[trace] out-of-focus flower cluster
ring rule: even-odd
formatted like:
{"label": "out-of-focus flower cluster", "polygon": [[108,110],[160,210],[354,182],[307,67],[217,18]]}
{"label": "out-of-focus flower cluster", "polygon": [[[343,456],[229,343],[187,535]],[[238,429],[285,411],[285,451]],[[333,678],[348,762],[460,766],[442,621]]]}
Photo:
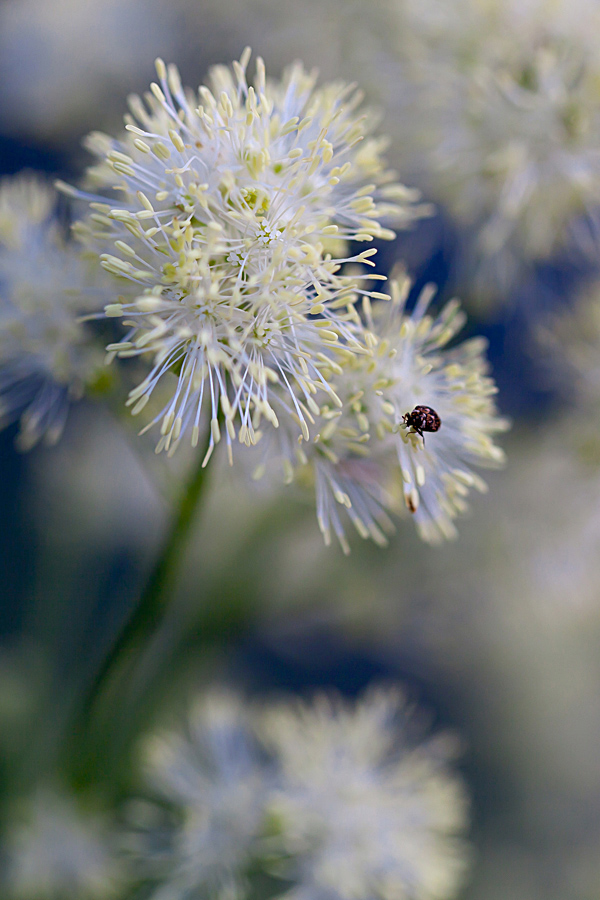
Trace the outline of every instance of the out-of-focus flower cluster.
{"label": "out-of-focus flower cluster", "polygon": [[454,897],[467,869],[468,849],[463,839],[468,811],[463,785],[451,768],[457,745],[447,734],[423,741],[411,736],[411,713],[398,691],[386,690],[371,691],[355,704],[322,695],[309,704],[249,706],[233,695],[212,693],[195,706],[186,733],[168,733],[154,738],[147,747],[147,770],[155,801],[139,801],[131,806],[132,829],[126,841],[142,880],[156,883],[150,897],[162,900],[200,896],[241,897],[250,894],[253,878],[273,878],[273,891],[290,897],[352,900],[356,897],[388,898],[403,896],[419,900],[439,900]]}
{"label": "out-of-focus flower cluster", "polygon": [[20,419],[19,444],[26,450],[43,438],[51,444],[61,436],[70,400],[80,397],[97,376],[102,363],[100,348],[95,346],[89,329],[81,321],[82,314],[101,310],[107,298],[99,284],[99,273],[94,273],[79,246],[69,240],[56,215],[57,199],[53,188],[37,177],[25,175],[0,182],[0,424],[5,425]]}
{"label": "out-of-focus flower cluster", "polygon": [[[397,90],[398,103],[411,113],[392,118],[399,151],[407,153],[407,167],[432,199],[442,202],[470,234],[464,274],[479,291],[500,299],[509,300],[525,265],[548,258],[568,245],[598,254],[598,205],[600,198],[600,113],[600,55],[595,37],[600,25],[600,10],[595,2],[556,3],[545,0],[450,0],[410,0],[396,3],[402,39],[398,49],[407,90]],[[385,88],[390,104],[394,102],[389,83]]]}

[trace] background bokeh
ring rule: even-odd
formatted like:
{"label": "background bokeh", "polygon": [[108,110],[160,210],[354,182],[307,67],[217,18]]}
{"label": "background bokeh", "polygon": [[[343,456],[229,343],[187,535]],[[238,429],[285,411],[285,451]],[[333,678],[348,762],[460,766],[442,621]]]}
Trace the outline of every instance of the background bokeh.
{"label": "background bokeh", "polygon": [[[509,466],[488,476],[489,494],[475,499],[457,541],[436,549],[423,545],[404,522],[385,551],[355,540],[350,558],[322,546],[312,508],[295,489],[274,493],[218,459],[212,469],[210,495],[187,555],[173,611],[155,653],[163,662],[144,675],[152,690],[136,714],[159,718],[184,709],[197,687],[223,678],[250,694],[332,688],[353,696],[373,682],[400,681],[436,727],[449,727],[463,738],[462,770],[472,795],[473,874],[463,900],[598,900],[600,887],[600,420],[592,373],[585,393],[554,321],[571,315],[583,286],[597,275],[599,257],[557,251],[522,268],[499,300],[479,299],[463,259],[473,234],[452,208],[438,202],[436,214],[379,251],[378,268],[386,273],[403,260],[418,286],[434,280],[444,300],[458,290],[468,302],[469,332],[486,334],[500,410],[514,421],[504,442]],[[60,445],[21,455],[14,448],[15,428],[0,433],[0,748],[4,796],[17,792],[15,759],[25,746],[38,745],[41,772],[72,701],[88,681],[137,596],[163,532],[170,505],[190,458],[160,459],[127,421],[89,399],[76,407]],[[405,72],[410,45],[393,1],[299,0],[206,0],[4,0],[0,8],[0,174],[32,169],[75,181],[86,162],[81,140],[90,129],[118,129],[128,93],[147,88],[156,54],[179,63],[184,83],[198,85],[212,63],[231,61],[250,43],[273,76],[296,57],[318,67],[323,77],[356,80],[382,112],[382,125],[402,148],[416,90]],[[420,177],[412,161],[392,146],[390,154],[404,182]]]}

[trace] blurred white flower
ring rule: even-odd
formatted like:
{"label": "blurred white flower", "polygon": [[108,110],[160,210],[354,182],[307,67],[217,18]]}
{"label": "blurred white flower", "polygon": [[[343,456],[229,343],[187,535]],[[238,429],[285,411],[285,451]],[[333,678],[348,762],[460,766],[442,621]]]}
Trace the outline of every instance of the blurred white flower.
{"label": "blurred white flower", "polygon": [[100,348],[94,347],[90,333],[80,320],[81,314],[102,308],[107,296],[91,284],[88,263],[82,257],[79,247],[67,241],[55,214],[56,195],[43,180],[27,174],[0,181],[0,426],[21,419],[18,443],[26,450],[42,439],[53,444],[61,435],[70,401],[81,396],[87,383],[94,379],[102,362]]}
{"label": "blurred white flower", "polygon": [[146,806],[138,806],[138,820],[147,824],[128,840],[140,862],[139,877],[155,882],[152,900],[177,900],[201,897],[240,897],[252,891],[252,878],[267,874],[296,883],[289,896],[334,900],[409,897],[413,900],[443,900],[454,896],[466,868],[468,853],[463,837],[467,821],[467,802],[462,782],[451,770],[457,742],[445,735],[419,743],[409,737],[411,717],[398,691],[370,691],[355,705],[322,696],[306,706],[283,703],[247,706],[231,695],[213,692],[195,707],[188,735],[171,734],[150,743],[150,784],[174,807],[177,823],[164,831]]}
{"label": "blurred white flower", "polygon": [[5,842],[6,863],[5,880],[10,897],[19,900],[93,900],[113,896],[121,877],[120,866],[111,848],[106,825],[101,818],[89,814],[80,809],[73,798],[49,789],[40,789],[9,826]]}
{"label": "blurred white flower", "polygon": [[444,204],[462,225],[471,230],[466,275],[480,292],[507,299],[524,265],[547,258],[575,239],[582,246],[597,230],[600,196],[600,53],[596,36],[600,27],[600,6],[589,0],[565,2],[546,0],[410,0],[398,3],[398,57],[406,87],[382,83],[385,99],[399,114],[389,116],[390,129],[411,173],[434,200]]}
{"label": "blurred white flower", "polygon": [[[392,524],[385,511],[398,511],[400,499],[413,516],[421,537],[431,542],[457,535],[452,519],[466,510],[466,496],[472,487],[484,492],[485,484],[471,466],[498,466],[504,461],[504,452],[493,443],[494,434],[507,428],[507,422],[498,416],[493,397],[497,393],[484,356],[486,341],[477,337],[448,348],[466,321],[457,301],[451,301],[435,316],[428,311],[435,291],[430,285],[423,290],[411,314],[404,309],[411,283],[405,278],[392,281],[392,300],[374,304],[364,298],[365,342],[370,355],[351,357],[341,348],[332,360],[332,373],[327,376],[342,404],[341,408],[323,405],[315,424],[315,442],[298,445],[281,429],[278,442],[267,442],[265,462],[257,471],[260,475],[275,454],[282,458],[287,480],[310,478],[315,484],[318,522],[328,544],[334,531],[345,551],[349,550],[340,513],[345,510],[360,534],[382,544]],[[439,429],[425,438],[408,425],[405,417],[420,405],[433,409],[441,421]]]}
{"label": "blurred white flower", "polygon": [[394,690],[370,692],[355,705],[321,695],[311,705],[280,706],[265,713],[262,724],[264,738],[275,754],[280,766],[280,784],[270,798],[269,809],[277,834],[271,845],[275,856],[281,853],[277,870],[294,883],[286,896],[299,900],[358,900],[363,898],[437,900],[455,897],[466,870],[467,852],[462,836],[468,819],[464,785],[450,769],[456,743],[445,735],[413,746],[407,734],[408,713],[401,696]]}
{"label": "blurred white flower", "polygon": [[151,826],[132,835],[128,844],[138,858],[141,873],[159,882],[152,895],[153,900],[168,900],[208,895],[223,898],[233,898],[244,894],[243,872],[252,856],[261,829],[266,791],[266,777],[261,756],[252,733],[248,712],[238,698],[225,692],[213,692],[197,703],[190,717],[188,733],[183,735],[173,733],[155,737],[147,747],[147,773],[150,787],[181,813],[176,823],[165,823],[160,830],[152,818]]}
{"label": "blurred white flower", "polygon": [[279,83],[267,83],[262,60],[258,59],[254,84],[248,85],[245,73],[250,54],[247,50],[232,70],[217,66],[197,96],[182,89],[177,68],[156,61],[160,81],[144,99],[131,98],[126,133],[120,141],[94,133],[88,146],[102,161],[88,172],[88,183],[100,191],[120,191],[120,202],[86,194],[92,210],[88,223],[78,223],[77,232],[92,248],[111,250],[100,255],[104,268],[117,278],[123,297],[106,308],[107,316],[125,316],[130,329],[123,341],[109,348],[121,357],[152,353],[155,362],[148,377],[129,394],[133,414],[139,414],[167,373],[176,374],[172,396],[150,424],[161,422],[160,448],[173,449],[186,431],[197,444],[203,407],[210,408],[212,434],[209,452],[220,437],[219,408],[224,414],[228,445],[237,435],[242,443],[254,444],[261,420],[279,424],[271,403],[273,384],[286,391],[299,434],[308,440],[307,409],[319,413],[314,395],[323,392],[337,401],[322,372],[327,363],[326,351],[339,339],[360,352],[349,306],[357,293],[370,293],[339,269],[345,262],[367,262],[375,249],[348,256],[347,242],[392,238],[395,234],[380,224],[382,217],[406,224],[424,210],[414,205],[415,194],[395,182],[393,173],[385,170],[380,155],[385,142],[372,137],[369,115],[357,111],[362,98],[352,87],[337,83],[319,88],[299,64],[288,69]]}

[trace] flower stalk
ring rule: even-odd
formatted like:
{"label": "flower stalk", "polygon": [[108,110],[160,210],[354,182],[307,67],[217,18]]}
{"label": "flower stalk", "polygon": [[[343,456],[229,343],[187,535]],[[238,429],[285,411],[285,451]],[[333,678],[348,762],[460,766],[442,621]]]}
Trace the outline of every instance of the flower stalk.
{"label": "flower stalk", "polygon": [[[74,735],[78,746],[74,748],[77,756],[88,741],[89,732],[94,726],[97,718],[101,719],[104,704],[114,698],[114,688],[123,684],[126,674],[134,670],[158,633],[169,611],[173,590],[191,531],[205,496],[208,472],[205,459],[210,437],[209,431],[204,437],[204,447],[200,449],[189,480],[182,493],[165,536],[162,547],[147,580],[139,602],[135,605],[87,690],[80,706],[79,720]],[[111,701],[111,717],[116,721],[114,705]]]}

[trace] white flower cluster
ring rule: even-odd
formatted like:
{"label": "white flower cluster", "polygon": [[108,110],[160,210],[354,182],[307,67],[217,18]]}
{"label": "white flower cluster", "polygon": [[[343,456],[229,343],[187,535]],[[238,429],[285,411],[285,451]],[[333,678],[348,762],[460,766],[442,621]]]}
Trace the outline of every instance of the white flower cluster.
{"label": "white flower cluster", "polygon": [[[467,261],[469,279],[477,278],[477,289],[507,300],[523,265],[545,259],[576,239],[581,246],[597,233],[600,194],[600,53],[596,36],[600,27],[600,7],[592,0],[576,0],[570,3],[539,0],[409,0],[397,3],[399,43],[398,53],[406,88],[386,97],[391,106],[401,105],[404,115],[390,116],[398,146],[410,159],[409,167],[432,198],[445,206],[471,233],[472,253]],[[409,96],[411,112],[404,108]],[[594,256],[599,244],[593,239]]]}
{"label": "white flower cluster", "polygon": [[[236,697],[214,693],[196,707],[186,736],[174,734],[152,740],[149,751],[150,782],[176,817],[170,828],[145,825],[132,832],[129,843],[137,858],[141,878],[154,872],[153,900],[176,900],[195,897],[244,897],[250,892],[253,877],[280,879],[284,896],[314,900],[337,900],[409,898],[413,900],[442,900],[456,896],[467,866],[468,852],[462,836],[468,819],[464,786],[451,768],[456,743],[446,735],[418,743],[410,739],[410,712],[397,690],[370,691],[355,704],[322,695],[309,704],[281,703],[260,708],[244,706]],[[141,819],[151,821],[150,804]]]}
{"label": "white flower cluster", "polygon": [[[246,78],[249,52],[232,69],[217,66],[197,94],[182,89],[177,69],[157,60],[159,81],[143,99],[131,97],[125,132],[119,140],[97,133],[87,140],[99,163],[87,170],[87,186],[99,194],[67,189],[90,204],[89,216],[74,226],[77,234],[114,280],[118,297],[105,308],[108,317],[124,318],[128,331],[120,342],[109,345],[109,356],[150,358],[150,370],[126,401],[136,416],[156,397],[156,407],[144,429],[160,426],[159,450],[173,453],[185,435],[196,446],[210,419],[205,465],[223,432],[231,462],[234,439],[249,447],[264,439],[264,469],[282,461],[287,481],[309,470],[316,485],[318,520],[328,543],[334,530],[344,550],[349,550],[339,512],[345,507],[360,534],[383,544],[392,525],[388,515],[402,495],[424,538],[433,540],[454,535],[453,517],[465,507],[464,496],[472,486],[484,487],[469,465],[497,463],[503,459],[491,436],[505,425],[496,415],[481,340],[445,350],[463,321],[452,303],[435,319],[426,310],[432,292],[426,291],[411,316],[403,313],[408,281],[394,287],[394,297],[368,288],[369,280],[386,280],[370,270],[375,247],[354,254],[350,244],[394,237],[381,219],[405,225],[428,210],[414,203],[417,195],[397,183],[382,161],[383,139],[372,136],[371,114],[359,112],[361,96],[343,83],[321,86],[296,63],[279,82],[268,82],[260,58],[252,84]],[[407,418],[417,405],[432,407],[443,428],[426,446]]]}
{"label": "white flower cluster", "polygon": [[127,843],[133,857],[137,857],[141,877],[162,883],[153,895],[154,900],[195,897],[202,887],[214,897],[233,898],[242,894],[241,875],[253,854],[264,813],[265,778],[248,714],[238,697],[228,693],[215,691],[199,701],[190,716],[187,735],[175,733],[154,737],[146,746],[146,765],[150,787],[179,812],[176,825],[144,802],[132,806],[131,821],[134,826]]}
{"label": "white flower cluster", "polygon": [[[313,442],[300,445],[281,429],[276,443],[268,442],[265,461],[257,472],[258,476],[275,461],[282,463],[287,480],[309,481],[315,486],[318,522],[328,544],[333,530],[345,552],[349,552],[341,514],[345,510],[360,535],[384,544],[392,523],[387,513],[406,508],[412,513],[421,537],[433,543],[456,536],[453,518],[466,510],[466,496],[472,487],[484,492],[487,487],[471,466],[498,466],[504,461],[504,452],[493,443],[494,434],[505,429],[508,423],[497,415],[493,397],[497,393],[484,356],[485,340],[477,337],[449,347],[466,321],[457,301],[451,301],[435,316],[428,309],[435,292],[431,285],[423,289],[411,313],[405,307],[411,284],[406,277],[392,281],[392,300],[375,304],[364,298],[365,341],[370,353],[352,357],[342,347],[332,353],[330,381],[342,406],[324,405],[314,424],[316,436]],[[413,408],[427,407],[442,421],[437,432],[426,438],[406,421]]]}
{"label": "white flower cluster", "polygon": [[67,240],[55,213],[56,197],[53,189],[42,180],[31,175],[22,175],[0,181],[0,424],[5,425],[20,419],[19,445],[26,450],[42,439],[52,444],[61,436],[70,400],[81,396],[87,383],[93,379],[102,362],[101,350],[94,348],[91,336],[80,320],[83,313],[101,310],[106,298],[98,289],[92,289],[88,262],[83,258],[79,247]]}
{"label": "white flower cluster", "polygon": [[124,340],[110,348],[117,356],[153,355],[154,366],[128,399],[134,414],[139,414],[168,373],[176,375],[175,389],[150,424],[159,423],[162,435],[157,449],[173,449],[186,432],[198,443],[203,409],[209,407],[212,432],[209,454],[224,424],[227,442],[255,443],[261,422],[278,425],[272,395],[282,393],[300,434],[308,440],[310,413],[318,414],[320,396],[339,402],[323,374],[332,344],[340,341],[354,353],[364,352],[351,315],[356,295],[385,296],[366,289],[342,270],[347,262],[367,263],[376,249],[350,254],[348,243],[392,238],[395,234],[379,223],[385,217],[406,224],[423,210],[413,204],[415,195],[397,183],[381,162],[382,140],[370,136],[370,117],[357,111],[362,96],[342,83],[319,88],[299,64],[288,69],[280,83],[268,83],[259,58],[254,84],[247,83],[248,50],[232,70],[218,66],[196,96],[182,88],[176,67],[156,62],[160,81],[144,99],[133,97],[125,135],[119,140],[94,133],[87,145],[101,160],[87,175],[95,190],[111,194],[111,202],[101,195],[92,196],[90,220],[77,226],[80,238],[99,251],[103,267],[118,279],[119,300],[106,309],[108,316],[124,316],[131,327]]}

